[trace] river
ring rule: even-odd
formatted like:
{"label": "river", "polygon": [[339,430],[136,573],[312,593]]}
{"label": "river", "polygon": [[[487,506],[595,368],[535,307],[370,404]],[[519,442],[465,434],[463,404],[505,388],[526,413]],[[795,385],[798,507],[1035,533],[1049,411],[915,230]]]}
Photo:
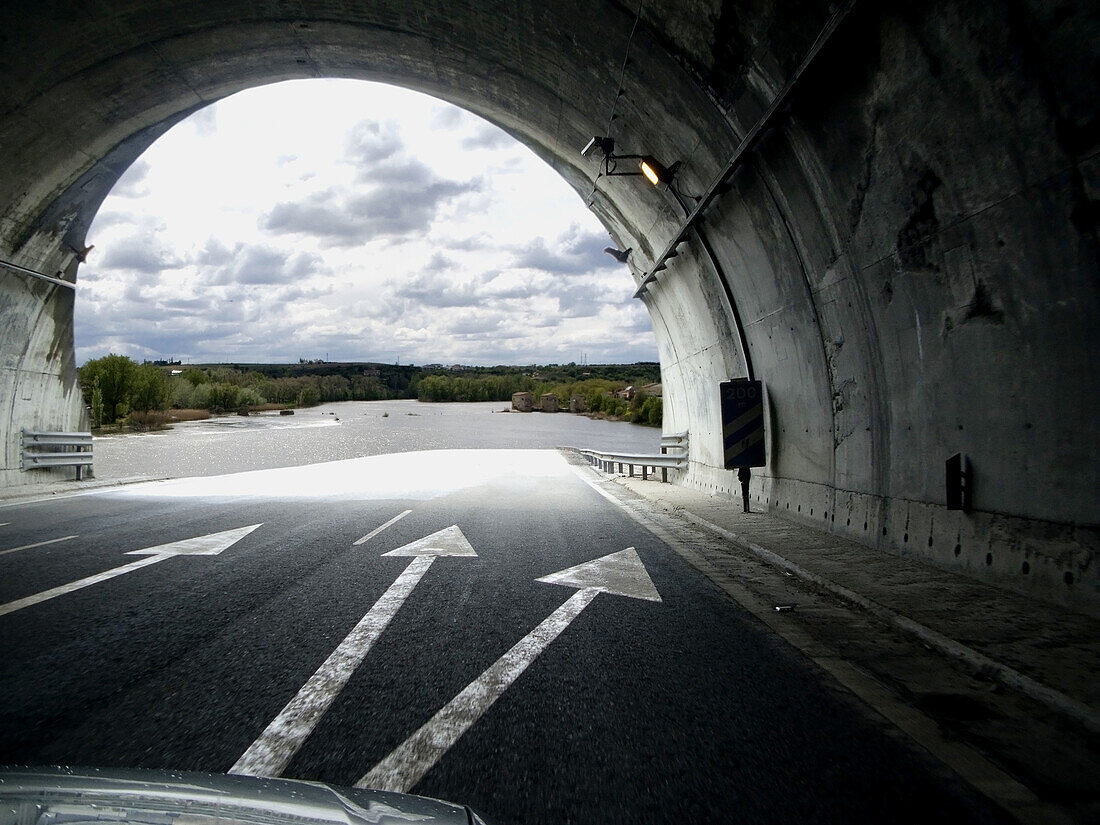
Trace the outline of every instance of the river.
{"label": "river", "polygon": [[232,415],[176,424],[167,431],[106,436],[94,438],[95,476],[100,479],[189,477],[310,464],[364,456],[435,449],[488,449],[584,447],[631,453],[658,453],[661,430],[622,422],[604,421],[567,413],[511,413],[507,402],[461,403],[424,403],[413,400],[389,401],[332,403],[295,411],[294,416],[281,416],[276,412],[245,416]]}

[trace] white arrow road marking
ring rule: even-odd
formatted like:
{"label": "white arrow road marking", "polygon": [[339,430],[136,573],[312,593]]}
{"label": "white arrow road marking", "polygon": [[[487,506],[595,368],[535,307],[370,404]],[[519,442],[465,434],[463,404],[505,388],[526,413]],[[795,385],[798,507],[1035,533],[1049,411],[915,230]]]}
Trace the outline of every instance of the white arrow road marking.
{"label": "white arrow road marking", "polygon": [[476,553],[456,524],[382,555],[397,557],[412,557],[412,561],[293,698],[230,769],[229,774],[278,777],[283,771],[366,656],[370,649],[438,556],[476,557]]}
{"label": "white arrow road marking", "polygon": [[192,538],[148,548],[128,552],[127,555],[149,555],[166,557],[180,555],[218,555],[262,525],[258,522],[257,524]]}
{"label": "white arrow road marking", "polygon": [[661,600],[635,549],[632,547],[536,580],[582,588],[507,652],[399,746],[356,783],[355,787],[404,792],[408,792],[485,712],[524,671],[601,592],[654,601]]}
{"label": "white arrow road marking", "polygon": [[452,526],[383,554],[384,557],[434,557],[438,556],[459,557],[476,557],[476,553],[457,525]]}
{"label": "white arrow road marking", "polygon": [[0,551],[0,556],[16,552],[21,550],[30,549],[66,541],[76,538],[76,535],[69,535],[71,536],[62,537],[12,548]]}
{"label": "white arrow road marking", "polygon": [[632,546],[622,551],[540,578],[539,582],[582,588],[592,588],[600,592],[621,595],[651,601],[662,601],[636,551]]}
{"label": "white arrow road marking", "polygon": [[135,551],[129,551],[127,555],[147,555],[147,558],[27,597],[0,606],[0,616],[19,610],[134,571],[178,555],[217,555],[260,526],[253,525]]}
{"label": "white arrow road marking", "polygon": [[353,542],[353,545],[361,545],[391,526],[401,519],[413,511],[411,510],[404,511],[360,538]]}

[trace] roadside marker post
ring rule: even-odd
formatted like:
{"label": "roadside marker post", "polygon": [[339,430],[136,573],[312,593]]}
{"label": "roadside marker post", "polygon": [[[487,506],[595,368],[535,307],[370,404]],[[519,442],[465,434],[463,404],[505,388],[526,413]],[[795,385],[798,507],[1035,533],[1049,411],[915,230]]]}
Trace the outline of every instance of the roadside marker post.
{"label": "roadside marker post", "polygon": [[751,467],[761,467],[766,465],[766,447],[762,381],[737,379],[720,383],[724,466],[726,470],[738,469],[744,513],[750,512],[749,497],[749,486],[751,479]]}

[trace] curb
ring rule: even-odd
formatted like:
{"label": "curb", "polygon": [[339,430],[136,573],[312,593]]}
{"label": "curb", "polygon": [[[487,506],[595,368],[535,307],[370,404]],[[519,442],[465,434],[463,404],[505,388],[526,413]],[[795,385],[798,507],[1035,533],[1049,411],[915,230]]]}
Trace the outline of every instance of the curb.
{"label": "curb", "polygon": [[1081,723],[1092,733],[1100,733],[1100,714],[1087,705],[1023,674],[894,610],[819,575],[735,533],[679,507],[674,513],[698,526],[719,534],[741,549],[749,551],[771,565],[778,567],[847,601],[915,636],[933,648],[995,678],[1003,684],[1016,690]]}
{"label": "curb", "polygon": [[[145,483],[170,480],[170,477],[129,477],[110,479],[92,479],[80,482],[71,481],[56,484],[50,483],[39,485],[20,485],[16,487],[0,488],[0,508],[42,501],[87,495],[122,486]],[[66,487],[61,484],[82,484],[79,488]]]}

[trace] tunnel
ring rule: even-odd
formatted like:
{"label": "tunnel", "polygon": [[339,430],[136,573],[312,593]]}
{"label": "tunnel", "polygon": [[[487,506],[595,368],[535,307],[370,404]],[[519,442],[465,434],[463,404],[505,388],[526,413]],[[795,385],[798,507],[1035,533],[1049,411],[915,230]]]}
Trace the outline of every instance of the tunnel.
{"label": "tunnel", "polygon": [[[751,473],[752,505],[892,553],[922,557],[998,584],[1094,611],[1100,603],[1097,514],[1100,289],[1098,250],[1100,15],[1095,4],[1041,0],[873,2],[802,0],[709,0],[441,2],[406,0],[252,3],[237,0],[83,4],[11,0],[0,11],[3,64],[0,199],[0,437],[0,484],[18,484],[52,475],[20,469],[20,430],[72,431],[87,428],[73,348],[73,311],[88,226],[113,184],[153,141],[189,114],[239,90],[288,79],[332,77],[380,81],[422,91],[475,112],[530,147],[571,185],[623,250],[656,334],[665,393],[665,432],[689,432],[689,463],[673,480],[740,504],[738,471],[725,468],[720,384],[747,377],[763,383],[766,461]],[[963,507],[947,499],[951,457],[965,456],[967,499]],[[672,179],[655,186],[629,171],[635,155],[654,157]]]}

